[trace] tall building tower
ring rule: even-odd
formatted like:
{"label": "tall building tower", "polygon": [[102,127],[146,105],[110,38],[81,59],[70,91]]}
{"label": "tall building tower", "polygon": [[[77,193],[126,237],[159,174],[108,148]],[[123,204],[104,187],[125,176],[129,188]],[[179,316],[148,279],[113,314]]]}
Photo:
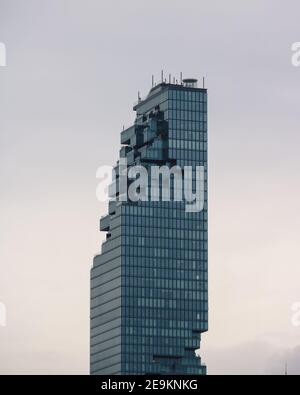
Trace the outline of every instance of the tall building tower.
{"label": "tall building tower", "polygon": [[[151,89],[147,97],[135,104],[136,118],[134,125],[122,132],[120,156],[115,169],[115,178],[113,185],[117,199],[109,202],[109,213],[100,219],[100,230],[106,232],[106,240],[102,246],[102,252],[95,257],[91,273],[91,333],[90,366],[91,374],[154,374],[173,375],[206,374],[206,367],[201,363],[201,359],[195,352],[200,346],[201,334],[208,330],[208,308],[207,197],[207,89],[197,87],[197,80],[187,79],[178,84],[162,82]],[[204,204],[201,211],[187,212],[185,201],[154,201],[149,197],[148,201],[122,201],[120,190],[116,186],[121,176],[118,163],[127,159],[128,171],[134,164],[150,169],[154,166],[193,166],[201,166],[204,170],[203,194]],[[195,188],[196,177],[193,169],[192,183]],[[174,179],[170,188],[174,192]]]}

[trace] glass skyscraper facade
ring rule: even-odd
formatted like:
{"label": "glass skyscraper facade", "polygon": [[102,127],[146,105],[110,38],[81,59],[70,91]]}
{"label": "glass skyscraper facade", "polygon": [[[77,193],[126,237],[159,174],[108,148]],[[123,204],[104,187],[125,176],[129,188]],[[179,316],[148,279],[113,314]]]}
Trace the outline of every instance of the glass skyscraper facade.
{"label": "glass skyscraper facade", "polygon": [[[90,366],[91,374],[154,374],[173,375],[206,374],[206,367],[201,363],[201,359],[195,352],[200,346],[201,334],[208,330],[208,318],[207,187],[207,89],[197,87],[196,80],[184,80],[179,84],[162,82],[151,89],[147,97],[135,104],[136,118],[134,125],[121,133],[120,159],[126,159],[128,168],[134,165],[141,165],[149,169],[155,165],[164,166],[204,166],[203,192],[204,200],[203,211],[187,212],[185,201],[149,201],[121,201],[117,183],[120,176],[117,165],[114,183],[117,199],[109,202],[109,213],[100,219],[100,230],[106,232],[106,240],[103,244],[101,253],[95,257],[91,273],[91,331]],[[195,175],[193,171],[192,182],[195,187]],[[174,191],[174,181],[170,189]]]}

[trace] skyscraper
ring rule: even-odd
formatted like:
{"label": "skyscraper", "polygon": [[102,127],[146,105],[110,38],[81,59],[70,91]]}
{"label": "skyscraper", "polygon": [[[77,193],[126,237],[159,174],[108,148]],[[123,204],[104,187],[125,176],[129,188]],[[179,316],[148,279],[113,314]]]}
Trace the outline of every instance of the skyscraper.
{"label": "skyscraper", "polygon": [[[122,131],[120,157],[114,172],[115,176],[111,188],[116,199],[109,202],[109,213],[100,219],[100,230],[106,232],[106,240],[102,246],[102,252],[95,257],[91,273],[91,334],[90,367],[91,374],[206,374],[206,368],[194,351],[199,349],[201,334],[208,330],[207,205],[207,90],[198,87],[196,79],[186,79],[179,83],[162,82],[152,88],[145,99],[140,99],[134,107],[136,118],[134,125]],[[117,165],[125,160],[129,170],[134,166],[142,166],[149,170],[155,166],[180,167],[192,167],[192,187],[196,186],[196,166],[203,167],[203,206],[201,210],[189,212],[185,201],[174,200],[176,185],[173,177],[170,187],[173,199],[169,201],[148,198],[135,201],[123,199],[118,182],[126,173]],[[159,180],[159,188],[164,188],[163,181]],[[149,192],[152,186],[150,182],[146,188]],[[127,171],[126,180],[130,183]]]}

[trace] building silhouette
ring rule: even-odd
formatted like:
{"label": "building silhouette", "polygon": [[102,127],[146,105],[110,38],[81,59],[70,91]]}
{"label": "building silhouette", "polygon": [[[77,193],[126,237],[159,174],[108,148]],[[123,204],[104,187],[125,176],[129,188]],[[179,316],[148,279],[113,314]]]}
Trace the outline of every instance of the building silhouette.
{"label": "building silhouette", "polygon": [[[100,219],[100,230],[106,232],[106,240],[103,244],[101,253],[94,258],[91,274],[91,325],[90,374],[160,374],[164,375],[191,374],[206,374],[206,367],[195,352],[200,346],[201,334],[208,330],[208,309],[207,198],[207,90],[199,87],[196,79],[186,79],[178,83],[164,80],[152,88],[145,99],[140,99],[134,107],[136,118],[134,125],[122,131],[120,157],[115,169],[115,177],[111,190],[116,199],[109,202],[109,213]],[[203,166],[205,170],[204,185],[204,210],[187,213],[185,201],[122,201],[118,183],[121,176],[118,163],[126,158],[128,168],[139,164],[149,169],[154,166]],[[170,187],[174,195],[174,179]],[[193,173],[193,185],[197,182]]]}

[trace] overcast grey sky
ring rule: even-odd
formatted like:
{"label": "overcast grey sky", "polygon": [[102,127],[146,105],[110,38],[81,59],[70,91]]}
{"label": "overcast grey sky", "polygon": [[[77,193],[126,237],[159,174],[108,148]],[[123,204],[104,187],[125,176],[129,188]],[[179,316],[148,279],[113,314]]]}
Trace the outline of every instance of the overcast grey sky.
{"label": "overcast grey sky", "polygon": [[279,373],[283,371],[286,359],[291,373],[300,373],[300,328],[292,325],[292,303],[300,301],[299,228],[300,224],[299,143],[300,68],[291,65],[291,44],[300,40],[300,4],[298,0],[205,1],[193,0],[138,1],[134,0],[0,0],[0,39],[7,47],[7,67],[0,69],[0,300],[7,308],[7,327],[0,327],[0,373],[88,373],[89,335],[89,272],[94,254],[99,250],[102,236],[98,231],[98,220],[107,208],[95,198],[97,167],[102,164],[113,164],[118,156],[120,130],[134,120],[132,105],[139,91],[145,96],[150,87],[152,73],[159,77],[162,68],[169,74],[201,78],[205,74],[209,93],[210,218],[209,223],[210,331],[203,337],[202,354],[210,373]]}

